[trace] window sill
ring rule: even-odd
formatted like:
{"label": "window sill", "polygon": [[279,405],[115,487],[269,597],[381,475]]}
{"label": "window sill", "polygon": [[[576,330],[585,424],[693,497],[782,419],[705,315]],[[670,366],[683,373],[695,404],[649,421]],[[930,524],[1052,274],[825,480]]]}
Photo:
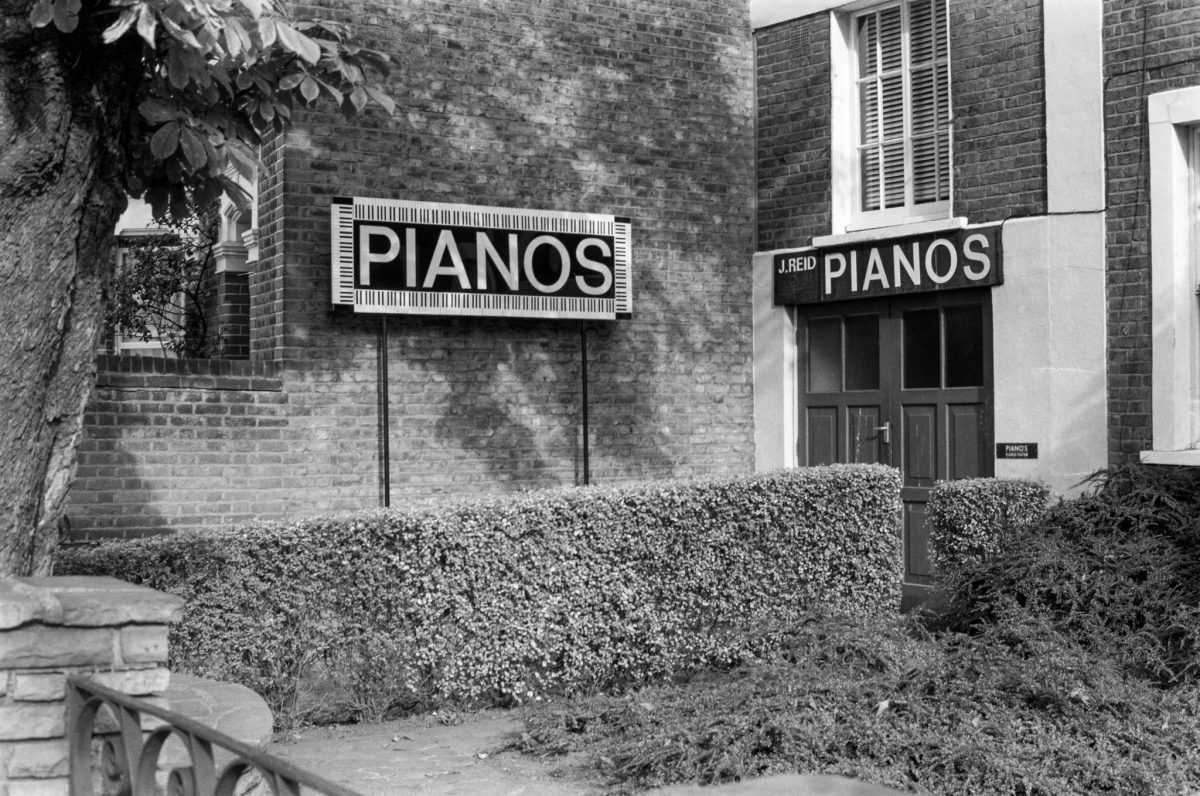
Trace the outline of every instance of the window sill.
{"label": "window sill", "polygon": [[866,229],[844,233],[813,237],[811,245],[815,247],[828,247],[875,241],[966,228],[968,221],[966,217],[951,217],[932,220],[916,221]]}
{"label": "window sill", "polygon": [[1163,450],[1141,451],[1140,456],[1140,461],[1145,464],[1188,466],[1200,466],[1200,449],[1189,449],[1187,450]]}

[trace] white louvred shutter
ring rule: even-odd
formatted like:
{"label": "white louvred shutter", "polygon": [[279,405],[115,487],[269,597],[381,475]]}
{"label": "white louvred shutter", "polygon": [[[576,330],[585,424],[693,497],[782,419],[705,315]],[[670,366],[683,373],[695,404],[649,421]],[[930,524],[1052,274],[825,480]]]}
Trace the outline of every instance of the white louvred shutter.
{"label": "white louvred shutter", "polygon": [[855,28],[858,72],[860,197],[862,211],[876,211],[950,199],[950,126],[948,54],[946,44],[946,0],[910,0],[858,16]]}

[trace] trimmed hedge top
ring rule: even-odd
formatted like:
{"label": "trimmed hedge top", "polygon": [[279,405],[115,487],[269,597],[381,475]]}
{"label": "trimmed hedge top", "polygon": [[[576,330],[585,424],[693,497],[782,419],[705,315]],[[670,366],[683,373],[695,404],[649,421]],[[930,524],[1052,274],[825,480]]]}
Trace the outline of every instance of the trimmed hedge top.
{"label": "trimmed hedge top", "polygon": [[290,710],[299,678],[311,663],[322,660],[374,695],[390,688],[388,699],[505,702],[553,692],[603,688],[644,681],[704,665],[731,663],[772,646],[764,630],[815,609],[862,614],[896,610],[900,602],[899,476],[892,468],[874,465],[834,465],[720,481],[654,483],[632,487],[554,490],[465,503],[248,526],[225,533],[187,533],[60,551],[58,573],[109,574],[184,597],[186,617],[171,633],[173,666],[241,682],[266,695],[277,713]]}
{"label": "trimmed hedge top", "polygon": [[1037,523],[1046,512],[1049,490],[1045,484],[1026,480],[991,478],[975,478],[937,483],[930,494],[927,506],[927,520],[930,532],[930,551],[936,568],[945,571],[966,564],[987,560],[1000,550],[1005,540]]}

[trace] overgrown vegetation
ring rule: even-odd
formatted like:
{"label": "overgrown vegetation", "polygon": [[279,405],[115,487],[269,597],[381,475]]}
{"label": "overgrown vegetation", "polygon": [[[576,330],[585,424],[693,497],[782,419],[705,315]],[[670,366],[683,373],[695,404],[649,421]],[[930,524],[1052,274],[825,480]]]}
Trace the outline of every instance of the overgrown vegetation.
{"label": "overgrown vegetation", "polygon": [[209,353],[209,334],[207,312],[213,288],[214,251],[219,235],[219,219],[213,208],[164,225],[161,234],[130,238],[122,247],[124,255],[113,276],[106,320],[109,327],[123,336],[147,342],[157,340],[165,350],[181,357],[206,357]]}
{"label": "overgrown vegetation", "polygon": [[186,603],[184,620],[171,631],[172,667],[244,683],[265,696],[282,725],[317,716],[305,709],[303,686],[315,678],[338,686],[321,714],[324,719],[377,719],[392,712],[453,704],[513,704],[555,694],[633,687],[710,666],[727,667],[761,655],[781,643],[779,636],[761,632],[768,622],[785,629],[816,605],[860,615],[894,612],[899,604],[899,480],[897,471],[876,464],[805,469],[740,479],[549,491],[483,501],[249,527],[222,534],[181,534],[60,552],[57,573],[108,574],[182,596]]}
{"label": "overgrown vegetation", "polygon": [[926,794],[1186,794],[1200,790],[1200,658],[1196,621],[1200,592],[1200,477],[1188,471],[1131,466],[1097,477],[1092,494],[1054,506],[1040,522],[1009,535],[988,558],[966,558],[945,577],[950,609],[940,617],[879,618],[873,621],[817,614],[786,629],[764,627],[785,640],[757,663],[699,675],[688,682],[531,707],[520,748],[535,755],[584,750],[619,791],[683,781],[710,783],[784,771],[839,773]]}

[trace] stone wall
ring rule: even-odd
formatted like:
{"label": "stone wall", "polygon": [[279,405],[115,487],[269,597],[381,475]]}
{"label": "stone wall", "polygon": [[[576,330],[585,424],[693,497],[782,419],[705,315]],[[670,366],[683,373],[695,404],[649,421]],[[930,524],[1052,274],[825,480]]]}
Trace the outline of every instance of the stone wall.
{"label": "stone wall", "polygon": [[[390,52],[397,62],[388,88],[400,107],[392,120],[369,114],[349,123],[333,112],[304,113],[294,130],[264,146],[258,213],[259,260],[249,275],[251,364],[271,367],[279,387],[265,390],[223,385],[220,372],[188,374],[169,387],[152,372],[139,384],[106,363],[87,420],[69,516],[75,537],[136,534],[154,529],[222,526],[253,517],[280,517],[379,505],[381,488],[379,365],[383,352],[381,319],[331,311],[329,280],[329,207],[332,197],[350,195],[605,213],[633,218],[633,319],[587,325],[591,477],[594,483],[749,472],[753,465],[749,262],[753,247],[753,72],[747,7],[722,0],[616,0],[588,5],[468,0],[331,2],[296,7],[297,16],[340,16],[353,24],[356,37]],[[392,502],[576,484],[582,480],[581,326],[578,322],[400,317],[387,320]]]}
{"label": "stone wall", "polygon": [[135,696],[158,694],[168,687],[167,652],[169,624],[179,619],[183,608],[181,599],[109,578],[60,577],[0,579],[0,792],[10,796],[68,794],[69,759],[66,732],[66,675],[81,672],[104,686]]}

